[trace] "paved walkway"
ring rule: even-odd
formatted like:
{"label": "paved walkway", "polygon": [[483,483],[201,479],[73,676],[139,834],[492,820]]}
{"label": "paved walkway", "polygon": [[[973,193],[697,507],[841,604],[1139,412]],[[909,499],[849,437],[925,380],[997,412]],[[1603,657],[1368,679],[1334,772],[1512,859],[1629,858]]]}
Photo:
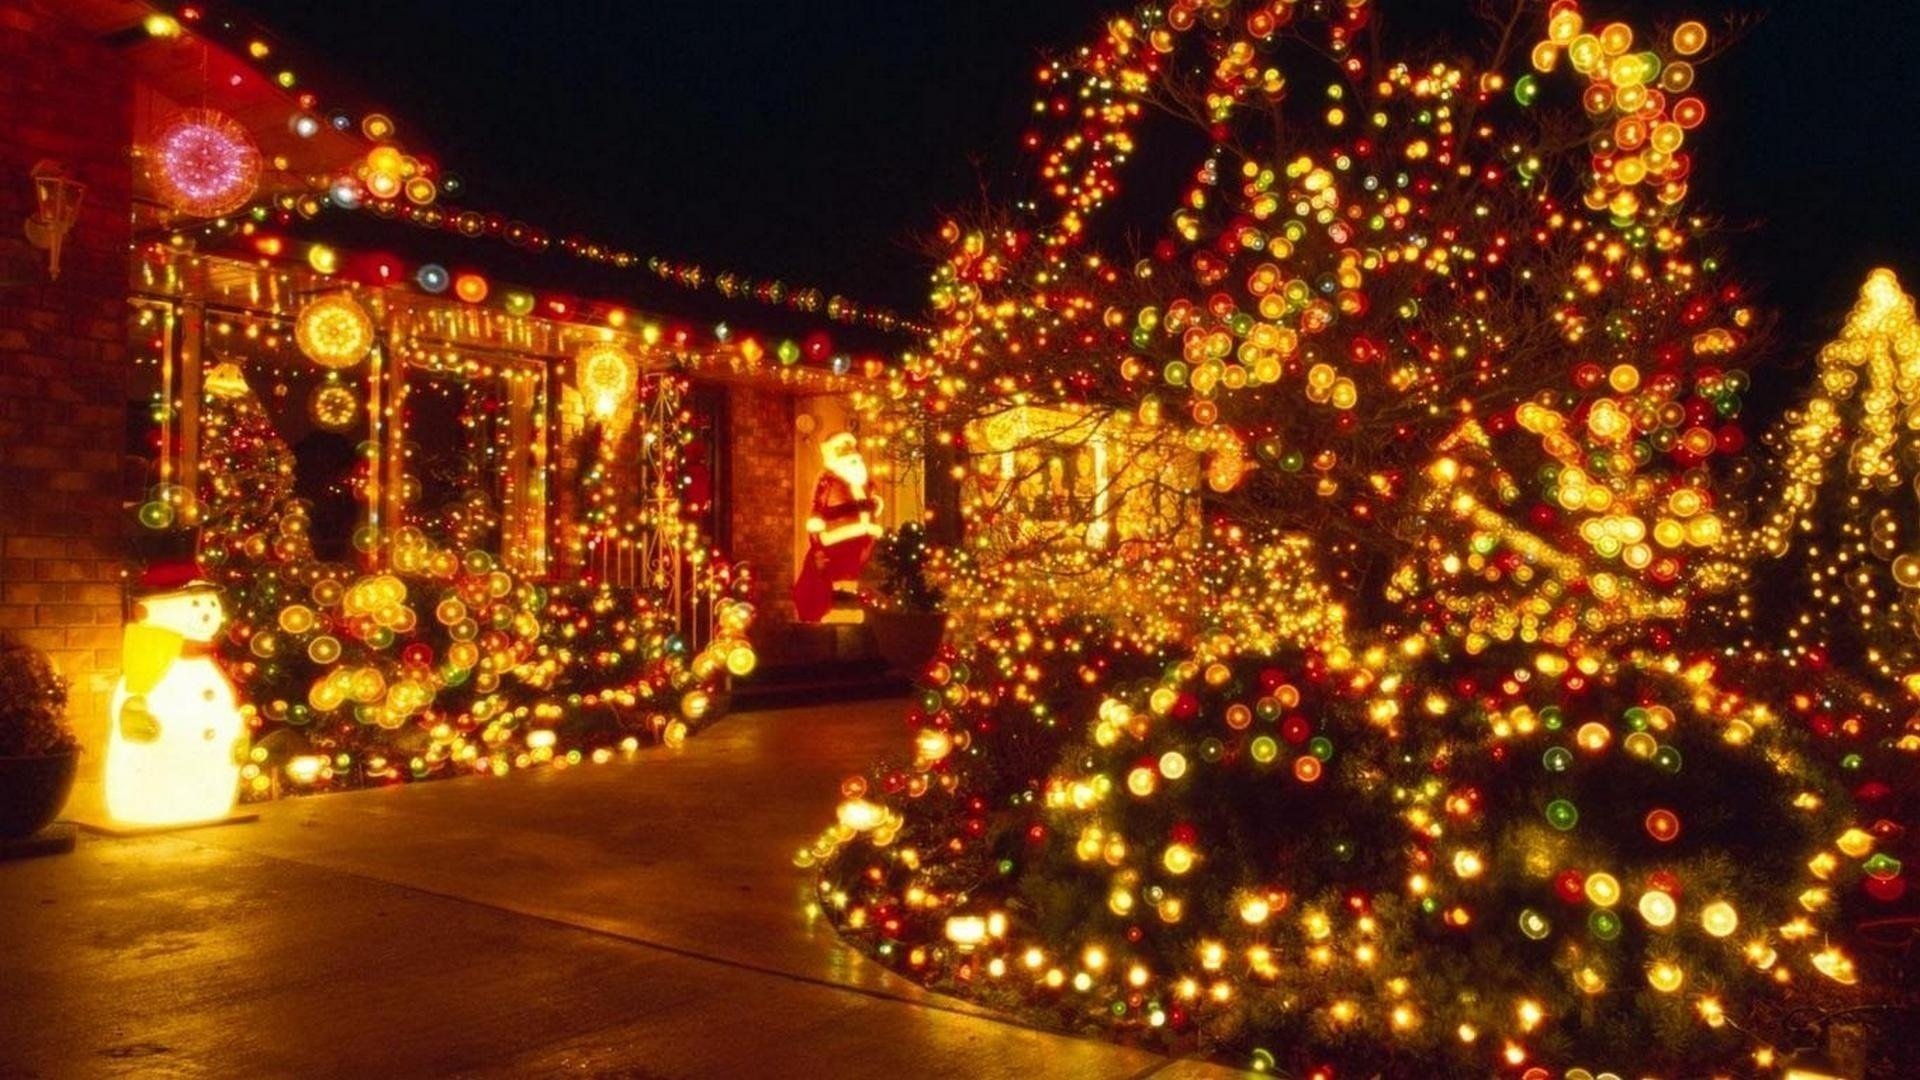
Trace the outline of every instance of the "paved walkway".
{"label": "paved walkway", "polygon": [[213,1077],[581,1077],[626,1080],[691,1077],[1062,1077],[1182,1079],[1231,1075],[1201,1064],[1023,1028],[902,981],[863,959],[804,909],[810,879],[789,858],[830,817],[839,779],[907,741],[894,703],[731,716],[678,750],[648,749],[631,762],[283,801],[264,808],[258,823],[131,839],[84,838],[74,855],[0,864],[0,1080],[66,1076]]}

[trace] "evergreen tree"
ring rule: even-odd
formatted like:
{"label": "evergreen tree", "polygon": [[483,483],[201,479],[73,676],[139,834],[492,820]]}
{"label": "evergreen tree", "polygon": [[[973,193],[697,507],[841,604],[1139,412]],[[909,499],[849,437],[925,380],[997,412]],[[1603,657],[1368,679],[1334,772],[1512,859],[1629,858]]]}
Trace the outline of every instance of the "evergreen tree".
{"label": "evergreen tree", "polygon": [[[956,219],[942,234],[932,347],[891,387],[896,431],[932,429],[961,453],[967,537],[949,592],[955,646],[927,673],[913,758],[849,782],[838,820],[800,860],[823,865],[822,898],[846,931],[907,973],[1076,1026],[1122,1031],[1268,1068],[1466,1076],[1512,1067],[1696,1073],[1763,1062],[1807,1034],[1793,1015],[1862,1001],[1853,955],[1834,941],[1857,882],[1885,869],[1885,832],[1863,827],[1849,791],[1771,689],[1741,682],[1724,634],[1693,619],[1741,573],[1744,361],[1764,343],[1766,323],[1701,247],[1706,221],[1685,209],[1705,27],[1590,24],[1575,0],[1490,5],[1485,62],[1406,53],[1369,0],[1182,0],[1110,19],[1100,40],[1040,68],[1035,196]],[[1119,184],[1132,171],[1180,180],[1161,239],[1128,251],[1137,206]]]}

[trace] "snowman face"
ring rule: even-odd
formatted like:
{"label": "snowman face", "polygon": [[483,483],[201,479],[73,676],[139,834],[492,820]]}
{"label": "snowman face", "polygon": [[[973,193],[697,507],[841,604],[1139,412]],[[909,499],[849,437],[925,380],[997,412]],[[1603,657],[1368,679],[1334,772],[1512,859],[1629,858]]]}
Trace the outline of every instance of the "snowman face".
{"label": "snowman face", "polygon": [[177,633],[188,640],[198,642],[211,642],[224,622],[224,611],[218,595],[205,589],[157,595],[144,599],[139,604],[139,620],[144,624]]}

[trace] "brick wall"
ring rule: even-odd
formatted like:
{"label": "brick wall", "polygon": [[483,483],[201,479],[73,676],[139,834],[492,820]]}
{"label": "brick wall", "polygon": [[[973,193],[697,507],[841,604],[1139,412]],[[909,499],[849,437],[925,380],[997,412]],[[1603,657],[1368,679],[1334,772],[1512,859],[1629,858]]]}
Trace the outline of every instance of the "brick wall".
{"label": "brick wall", "polygon": [[[82,761],[83,773],[98,773],[104,746],[106,702],[118,671],[124,550],[120,482],[121,455],[126,436],[127,306],[132,92],[118,55],[49,14],[58,6],[26,0],[0,0],[0,507],[0,624],[48,651],[73,684],[73,720],[90,752]],[[47,281],[45,255],[18,238],[34,203],[29,171],[43,157],[58,160],[88,187],[80,219],[67,238],[59,281]]]}
{"label": "brick wall", "polygon": [[735,561],[750,563],[756,582],[754,602],[759,612],[754,635],[757,644],[765,641],[794,618],[789,589],[795,574],[793,501],[794,399],[778,390],[736,385],[730,389],[730,489],[728,501],[732,536],[730,555]]}

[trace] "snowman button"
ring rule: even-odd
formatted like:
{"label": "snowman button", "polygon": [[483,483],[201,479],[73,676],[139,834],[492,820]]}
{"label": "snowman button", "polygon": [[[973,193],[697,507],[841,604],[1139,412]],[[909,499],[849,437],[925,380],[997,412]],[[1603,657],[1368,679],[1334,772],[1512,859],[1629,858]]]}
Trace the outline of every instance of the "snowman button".
{"label": "snowman button", "polygon": [[202,695],[204,700],[213,701],[217,695],[213,688],[209,687],[203,690]]}
{"label": "snowman button", "polygon": [[213,741],[216,736],[216,730],[208,726],[203,732],[203,739],[207,741]]}

